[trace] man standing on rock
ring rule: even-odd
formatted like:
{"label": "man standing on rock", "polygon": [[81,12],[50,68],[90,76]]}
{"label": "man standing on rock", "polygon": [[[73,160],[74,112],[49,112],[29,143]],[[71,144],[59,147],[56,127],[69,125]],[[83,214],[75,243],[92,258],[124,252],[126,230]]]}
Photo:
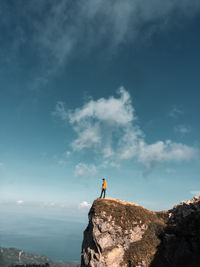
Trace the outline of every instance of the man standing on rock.
{"label": "man standing on rock", "polygon": [[103,198],[105,198],[105,195],[107,187],[107,181],[106,183],[105,178],[101,179],[103,180],[102,189],[100,197],[101,199],[103,194],[104,194]]}

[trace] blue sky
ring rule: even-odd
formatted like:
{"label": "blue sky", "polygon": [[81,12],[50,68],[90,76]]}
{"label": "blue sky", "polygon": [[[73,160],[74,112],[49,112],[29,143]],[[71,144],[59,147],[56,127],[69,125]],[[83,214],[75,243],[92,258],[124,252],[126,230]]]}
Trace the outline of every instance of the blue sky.
{"label": "blue sky", "polygon": [[65,0],[55,1],[20,1],[1,1],[0,32],[0,85],[0,201],[2,209],[21,210],[42,214],[61,216],[65,214],[84,222],[90,204],[99,196],[102,178],[106,177],[108,184],[107,196],[138,203],[152,210],[166,209],[183,200],[187,200],[200,193],[199,127],[200,41],[200,1],[178,0],[165,2],[158,0],[122,1],[90,0],[86,2]]}

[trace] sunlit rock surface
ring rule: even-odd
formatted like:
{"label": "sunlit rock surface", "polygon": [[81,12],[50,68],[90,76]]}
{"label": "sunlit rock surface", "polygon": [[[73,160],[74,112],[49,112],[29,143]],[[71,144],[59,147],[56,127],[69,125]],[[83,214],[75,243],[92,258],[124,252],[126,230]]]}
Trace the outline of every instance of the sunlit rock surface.
{"label": "sunlit rock surface", "polygon": [[200,197],[197,197],[192,200],[181,203],[168,211],[154,212],[146,209],[136,204],[115,199],[108,198],[95,200],[89,212],[89,223],[84,233],[84,237],[82,245],[81,266],[102,267],[134,267],[146,267],[150,266],[167,267],[185,267],[183,266],[192,267],[200,266],[200,255],[199,251],[200,245]]}

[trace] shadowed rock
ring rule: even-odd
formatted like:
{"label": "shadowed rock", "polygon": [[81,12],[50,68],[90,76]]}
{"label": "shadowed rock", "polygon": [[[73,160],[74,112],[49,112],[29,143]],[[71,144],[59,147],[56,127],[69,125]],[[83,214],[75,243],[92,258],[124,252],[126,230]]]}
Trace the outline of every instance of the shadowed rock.
{"label": "shadowed rock", "polygon": [[154,267],[180,267],[193,267],[200,266],[200,258],[199,254],[200,240],[200,199],[199,197],[189,201],[183,202],[175,206],[172,210],[159,212],[150,211],[136,204],[115,199],[98,199],[94,201],[89,213],[89,223],[84,233],[84,237],[82,245],[82,249],[81,266],[104,267],[126,267],[145,267],[149,266]]}

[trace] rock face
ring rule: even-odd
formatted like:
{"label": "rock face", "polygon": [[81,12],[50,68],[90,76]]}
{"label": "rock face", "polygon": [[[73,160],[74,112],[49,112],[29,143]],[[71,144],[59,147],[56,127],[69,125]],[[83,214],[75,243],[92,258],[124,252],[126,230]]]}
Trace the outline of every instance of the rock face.
{"label": "rock face", "polygon": [[156,212],[150,211],[136,204],[131,203],[115,199],[98,199],[94,201],[89,213],[89,223],[84,233],[84,239],[82,245],[82,249],[81,266],[102,267],[146,267],[150,266],[161,267],[193,267],[200,266],[200,196],[190,201],[183,202],[168,211]]}

